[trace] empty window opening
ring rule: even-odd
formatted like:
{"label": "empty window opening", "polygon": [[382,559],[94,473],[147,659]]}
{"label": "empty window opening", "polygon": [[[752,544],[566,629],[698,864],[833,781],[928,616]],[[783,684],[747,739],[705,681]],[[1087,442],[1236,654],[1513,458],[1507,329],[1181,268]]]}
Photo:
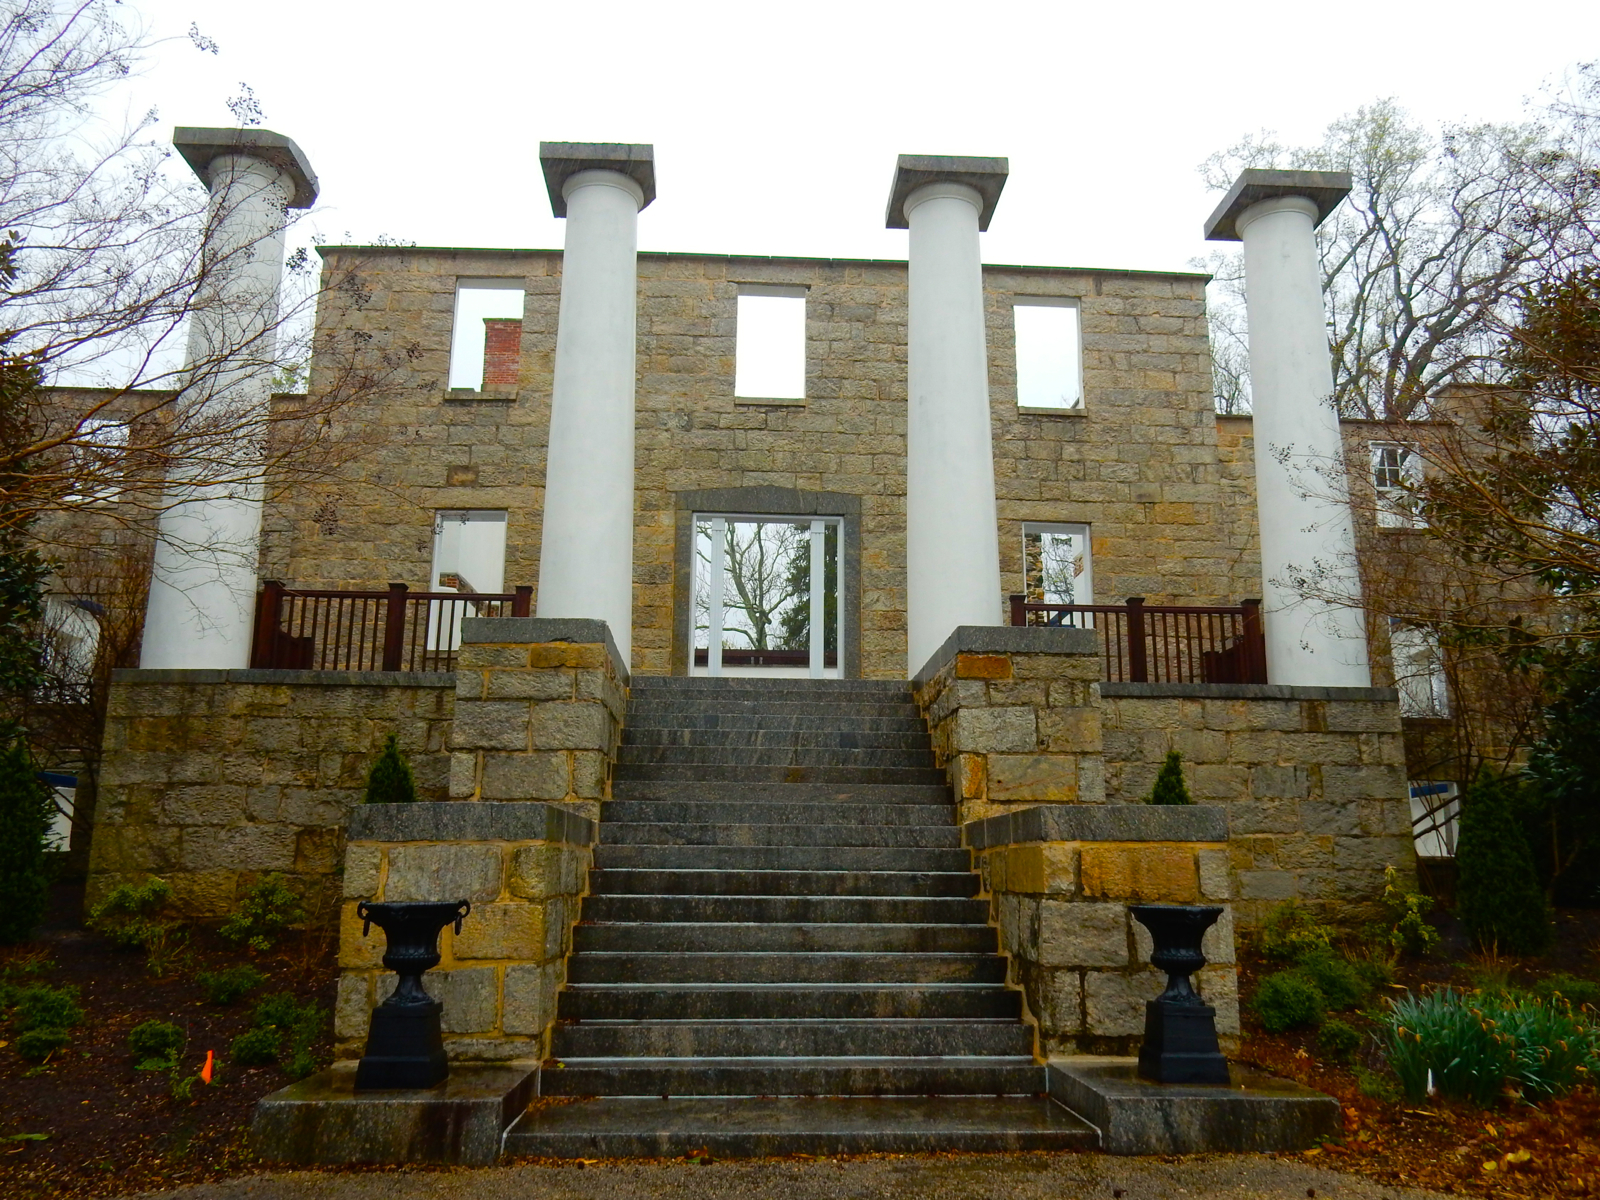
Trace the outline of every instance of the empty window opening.
{"label": "empty window opening", "polygon": [[[1046,524],[1024,523],[1023,531],[1024,595],[1028,603],[1068,606],[1092,605],[1093,598],[1089,527],[1081,524]],[[1092,614],[1072,612],[1064,608],[1033,617],[1038,623],[1089,628],[1093,626]]]}
{"label": "empty window opening", "polygon": [[1075,302],[1050,298],[1018,298],[1013,307],[1016,350],[1017,402],[1020,408],[1077,409],[1083,406],[1079,309]]}
{"label": "empty window opening", "polygon": [[517,382],[520,353],[520,336],[524,307],[523,280],[493,279],[462,279],[457,282],[449,378],[450,389],[483,390],[514,390]]}
{"label": "empty window opening", "polygon": [[695,618],[692,674],[840,677],[840,521],[836,518],[695,515]]}
{"label": "empty window opening", "polygon": [[121,492],[120,476],[129,445],[129,426],[125,422],[90,418],[81,422],[68,451],[73,490],[63,498],[69,502],[109,501],[117,499]]}
{"label": "empty window opening", "polygon": [[[428,590],[439,593],[490,594],[503,593],[507,518],[506,511],[480,510],[442,510],[435,514],[433,560]],[[460,644],[460,621],[477,613],[473,603],[436,600],[429,603],[428,649],[456,650]]]}
{"label": "empty window opening", "polygon": [[806,346],[806,294],[804,289],[756,286],[742,286],[737,303],[735,362],[735,395],[742,398],[796,400],[805,398]]}
{"label": "empty window opening", "polygon": [[1376,498],[1376,520],[1379,527],[1396,528],[1417,527],[1422,523],[1417,508],[1417,489],[1423,481],[1423,461],[1416,449],[1397,443],[1372,442],[1370,446],[1372,477]]}
{"label": "empty window opening", "polygon": [[1423,781],[1413,780],[1409,782],[1410,807],[1416,855],[1426,858],[1455,857],[1459,810],[1459,786],[1454,782]]}
{"label": "empty window opening", "polygon": [[1392,618],[1389,623],[1391,656],[1401,716],[1416,718],[1444,718],[1450,715],[1449,693],[1443,657],[1437,635],[1431,630]]}

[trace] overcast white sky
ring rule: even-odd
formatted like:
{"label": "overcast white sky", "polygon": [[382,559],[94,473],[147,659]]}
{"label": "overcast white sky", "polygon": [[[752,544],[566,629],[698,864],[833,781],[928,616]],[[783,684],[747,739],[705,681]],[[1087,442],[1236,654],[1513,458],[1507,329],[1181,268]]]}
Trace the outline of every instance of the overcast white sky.
{"label": "overcast white sky", "polygon": [[[653,142],[660,197],[640,218],[641,249],[855,257],[904,257],[905,232],[884,230],[883,214],[896,153],[1009,155],[1012,174],[983,248],[987,262],[1179,270],[1206,249],[1199,227],[1213,205],[1194,168],[1205,156],[1262,127],[1295,142],[1314,141],[1331,118],[1389,94],[1428,120],[1516,119],[1524,99],[1600,48],[1600,3],[1541,0],[1536,19],[1520,19],[1502,4],[1352,0],[1342,3],[901,2],[711,3],[299,0],[126,0],[168,42],[128,94],[130,111],[157,105],[166,137],[174,124],[231,125],[225,102],[247,80],[265,109],[265,127],[296,139],[320,176],[323,194],[310,226],[333,242],[386,235],[431,246],[560,247],[562,224],[551,216],[536,158],[539,140]],[[192,21],[221,45],[218,56],[199,54],[182,35]]]}

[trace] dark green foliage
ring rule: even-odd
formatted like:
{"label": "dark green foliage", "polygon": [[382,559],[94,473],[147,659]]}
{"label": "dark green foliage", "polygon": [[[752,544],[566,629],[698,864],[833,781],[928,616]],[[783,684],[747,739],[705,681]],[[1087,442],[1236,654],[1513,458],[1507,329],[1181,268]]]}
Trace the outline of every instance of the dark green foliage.
{"label": "dark green foliage", "polygon": [[1545,1001],[1552,1001],[1558,996],[1565,999],[1575,1008],[1593,1008],[1600,1011],[1600,982],[1563,973],[1558,973],[1536,982],[1531,990],[1533,995]]}
{"label": "dark green foliage", "polygon": [[1546,666],[1546,678],[1555,695],[1542,714],[1543,736],[1530,750],[1526,778],[1532,785],[1519,791],[1517,809],[1541,882],[1559,905],[1589,906],[1600,901],[1600,785],[1600,713],[1600,649],[1589,644],[1563,662]]}
{"label": "dark green foliage", "polygon": [[1181,755],[1177,750],[1169,751],[1155,782],[1148,802],[1157,805],[1187,805],[1193,803],[1187,791],[1181,768]]}
{"label": "dark green foliage", "polygon": [[130,949],[146,948],[149,942],[159,937],[162,931],[172,929],[172,924],[155,920],[154,915],[164,907],[171,895],[170,886],[163,880],[153,876],[141,885],[122,884],[118,886],[99,904],[92,909],[87,924],[115,945]]}
{"label": "dark green foliage", "polygon": [[1433,899],[1402,885],[1397,869],[1391,865],[1385,868],[1385,888],[1380,900],[1387,917],[1385,924],[1378,932],[1390,953],[1421,957],[1427,955],[1439,944],[1440,934],[1425,917],[1433,908]]}
{"label": "dark green foliage", "polygon": [[410,803],[417,800],[414,776],[409,763],[398,747],[397,735],[390,733],[386,738],[384,746],[369,772],[365,801],[369,804]]}
{"label": "dark green foliage", "polygon": [[254,1029],[234,1040],[229,1053],[234,1061],[242,1065],[260,1065],[280,1059],[286,1037],[289,1051],[283,1061],[285,1071],[293,1078],[301,1078],[314,1072],[318,1066],[312,1047],[326,1024],[327,1011],[313,1002],[300,1003],[289,993],[277,993],[264,998],[257,1005],[253,1015]]}
{"label": "dark green foliage", "polygon": [[0,943],[15,943],[27,940],[45,915],[50,881],[45,844],[55,806],[50,791],[38,777],[22,736],[8,737],[9,744],[0,753]]}
{"label": "dark green foliage", "polygon": [[163,1071],[175,1069],[187,1039],[183,1031],[174,1024],[157,1020],[150,1020],[137,1025],[129,1032],[127,1043],[138,1070]]}
{"label": "dark green foliage", "polygon": [[28,1062],[41,1063],[53,1054],[70,1043],[70,1034],[64,1029],[50,1027],[28,1030],[19,1035],[15,1042],[18,1055]]}
{"label": "dark green foliage", "polygon": [[249,964],[242,964],[217,971],[203,971],[196,974],[196,982],[205,995],[207,1003],[219,1006],[228,1006],[234,1004],[262,985],[266,978],[259,969]]}
{"label": "dark green foliage", "polygon": [[[0,330],[0,453],[12,465],[0,469],[0,739],[10,741],[31,697],[44,679],[44,655],[40,639],[44,586],[50,567],[28,543],[26,518],[19,516],[13,499],[33,490],[32,462],[13,457],[33,442],[37,432],[34,414],[44,375],[39,361],[12,348],[16,333]],[[17,274],[16,255],[20,245],[13,234],[0,237],[0,295],[7,295]],[[0,880],[4,879],[10,864],[0,863]]]}
{"label": "dark green foliage", "polygon": [[1298,1028],[1317,1026],[1322,1022],[1326,1008],[1325,999],[1313,980],[1298,969],[1273,973],[1262,980],[1252,1001],[1252,1008],[1267,1031],[1276,1033]]}
{"label": "dark green foliage", "polygon": [[269,874],[251,888],[219,930],[223,937],[262,952],[270,950],[284,931],[306,916],[298,896],[286,886],[278,874]]}
{"label": "dark green foliage", "polygon": [[230,1059],[241,1066],[265,1065],[276,1060],[283,1035],[276,1027],[255,1027],[232,1040],[230,1048]]}
{"label": "dark green foliage", "polygon": [[1318,1049],[1325,1058],[1336,1063],[1349,1063],[1362,1043],[1362,1034],[1344,1020],[1332,1018],[1325,1021],[1319,1031],[1317,1041]]}
{"label": "dark green foliage", "polygon": [[1369,991],[1354,965],[1335,951],[1329,950],[1306,955],[1295,968],[1314,984],[1322,995],[1328,1011],[1348,1011],[1358,1008],[1365,1000]]}
{"label": "dark green foliage", "polygon": [[1310,953],[1332,949],[1335,932],[1332,927],[1319,921],[1311,910],[1302,907],[1290,901],[1275,908],[1267,915],[1256,938],[1256,949],[1268,961],[1295,962]]}
{"label": "dark green foliage", "polygon": [[1551,934],[1550,919],[1524,836],[1512,810],[1517,781],[1483,771],[1462,798],[1457,854],[1457,915],[1479,948],[1515,955],[1538,955],[1548,946]]}
{"label": "dark green foliage", "polygon": [[82,1023],[84,1015],[77,1001],[76,989],[70,986],[56,987],[40,983],[23,988],[16,994],[11,1019],[12,1027],[19,1032],[49,1028],[66,1030]]}

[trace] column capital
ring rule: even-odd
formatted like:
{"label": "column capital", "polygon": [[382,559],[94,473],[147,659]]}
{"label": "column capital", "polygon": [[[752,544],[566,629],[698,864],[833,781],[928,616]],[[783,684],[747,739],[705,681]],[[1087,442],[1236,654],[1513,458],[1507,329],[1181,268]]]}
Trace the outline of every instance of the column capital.
{"label": "column capital", "polygon": [[584,171],[601,170],[616,172],[633,180],[643,193],[640,209],[648,206],[656,197],[652,144],[542,142],[540,144],[539,156],[553,212],[556,217],[565,217],[568,209],[562,188],[571,176]]}
{"label": "column capital", "polygon": [[293,179],[294,192],[287,206],[302,209],[311,207],[317,199],[319,187],[317,179],[304,153],[292,139],[268,130],[250,128],[176,127],[172,141],[175,149],[209,188],[211,162],[220,156],[238,155],[257,159],[282,170]]}
{"label": "column capital", "polygon": [[1302,197],[1316,205],[1317,214],[1314,223],[1319,225],[1348,194],[1352,187],[1351,174],[1343,171],[1291,171],[1250,168],[1242,171],[1204,226],[1205,240],[1241,240],[1236,227],[1237,218],[1247,209],[1260,201],[1282,197]]}
{"label": "column capital", "polygon": [[886,214],[886,227],[893,229],[910,228],[904,203],[914,191],[928,183],[953,182],[970,186],[979,192],[982,200],[979,215],[979,229],[984,232],[988,227],[1009,172],[1008,158],[1002,157],[974,157],[923,155],[899,155]]}

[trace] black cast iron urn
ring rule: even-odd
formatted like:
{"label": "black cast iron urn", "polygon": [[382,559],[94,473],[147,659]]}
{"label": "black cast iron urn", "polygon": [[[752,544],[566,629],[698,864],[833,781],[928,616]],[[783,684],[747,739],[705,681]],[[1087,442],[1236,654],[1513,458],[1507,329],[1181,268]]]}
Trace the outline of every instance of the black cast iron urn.
{"label": "black cast iron urn", "polygon": [[1150,963],[1168,974],[1168,985],[1160,997],[1147,1002],[1145,1035],[1138,1062],[1138,1076],[1155,1082],[1181,1084],[1229,1084],[1228,1065],[1220,1050],[1215,1023],[1215,1010],[1194,993],[1189,976],[1207,963],[1200,946],[1205,933],[1223,913],[1219,906],[1135,905],[1128,911],[1151,932],[1154,945]]}
{"label": "black cast iron urn", "polygon": [[434,1087],[448,1077],[448,1066],[442,1042],[440,1015],[443,1007],[422,988],[421,975],[440,962],[439,937],[444,927],[454,923],[457,935],[472,906],[466,899],[452,902],[360,902],[356,913],[364,923],[364,937],[375,923],[384,931],[387,941],[383,963],[399,977],[393,993],[373,1011],[365,1055],[359,1061],[354,1087],[358,1091],[388,1089],[418,1089]]}

